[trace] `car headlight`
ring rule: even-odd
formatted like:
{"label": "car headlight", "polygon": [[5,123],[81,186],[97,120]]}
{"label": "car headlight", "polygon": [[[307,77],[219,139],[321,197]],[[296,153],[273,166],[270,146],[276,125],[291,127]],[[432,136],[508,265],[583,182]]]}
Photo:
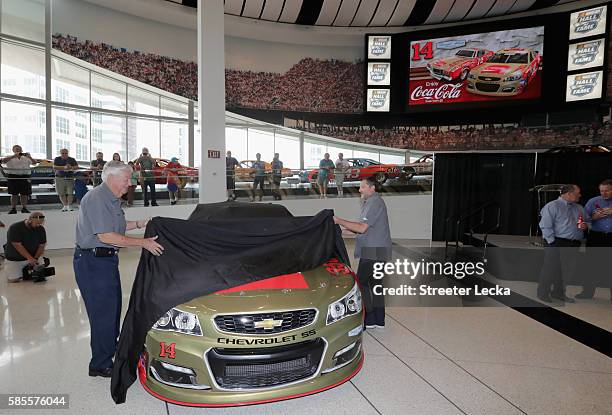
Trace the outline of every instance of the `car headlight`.
{"label": "car headlight", "polygon": [[522,75],[523,75],[522,72],[518,71],[520,72],[515,72],[513,73],[509,76],[504,79],[505,82],[517,81],[517,80],[521,79]]}
{"label": "car headlight", "polygon": [[161,331],[169,331],[198,336],[202,336],[202,330],[197,315],[174,308],[167,312],[153,325],[153,329]]}
{"label": "car headlight", "polygon": [[340,299],[329,305],[327,314],[326,325],[334,323],[344,318],[362,312],[362,303],[361,292],[356,282],[352,290]]}

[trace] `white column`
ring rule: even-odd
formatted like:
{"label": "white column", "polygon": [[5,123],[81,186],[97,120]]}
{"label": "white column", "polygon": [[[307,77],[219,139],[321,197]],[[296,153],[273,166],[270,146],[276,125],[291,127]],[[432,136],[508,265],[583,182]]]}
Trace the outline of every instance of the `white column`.
{"label": "white column", "polygon": [[[227,199],[226,190],[225,165],[225,73],[224,50],[224,2],[220,0],[198,0],[198,92],[200,131],[200,135],[194,138],[201,141],[201,164],[199,172],[199,203],[210,203],[223,201]],[[218,152],[219,158],[212,158],[208,156],[210,151]]]}

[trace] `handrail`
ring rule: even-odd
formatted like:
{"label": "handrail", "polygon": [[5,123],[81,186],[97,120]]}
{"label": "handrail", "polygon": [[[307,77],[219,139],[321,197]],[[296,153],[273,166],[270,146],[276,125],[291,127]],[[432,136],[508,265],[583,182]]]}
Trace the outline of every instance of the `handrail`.
{"label": "handrail", "polygon": [[493,226],[485,232],[485,247],[483,253],[486,252],[487,239],[489,233],[499,228],[501,220],[501,208],[498,202],[494,201],[489,201],[474,208],[463,214],[458,214],[450,216],[445,219],[444,229],[445,243],[445,257],[448,257],[448,248],[451,241],[449,237],[448,231],[450,228],[448,226],[451,220],[456,219],[455,224],[455,255],[459,248],[459,242],[462,228],[462,224],[476,215],[480,213],[480,222],[470,227],[470,238],[473,239],[474,230],[485,223],[486,213],[489,208],[495,208],[497,219],[495,226]]}

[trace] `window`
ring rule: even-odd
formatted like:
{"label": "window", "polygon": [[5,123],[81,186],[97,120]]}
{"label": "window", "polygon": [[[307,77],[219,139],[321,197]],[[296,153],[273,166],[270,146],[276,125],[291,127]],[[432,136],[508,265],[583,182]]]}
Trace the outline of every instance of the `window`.
{"label": "window", "polygon": [[56,132],[63,134],[70,134],[69,121],[67,118],[61,117],[57,116],[59,117],[56,117]]}
{"label": "window", "polygon": [[102,136],[103,134],[101,129],[99,128],[92,128],[92,141],[96,143],[102,143]]}
{"label": "window", "polygon": [[97,114],[100,115],[100,123],[93,127],[91,132],[92,140],[91,146],[92,148],[92,159],[96,152],[102,152],[106,160],[112,159],[112,154],[116,152],[120,154],[122,160],[126,161],[126,149],[127,145],[126,130],[126,121],[125,117],[119,116],[114,116],[103,114]]}
{"label": "window", "polygon": [[76,159],[79,160],[88,160],[90,159],[89,155],[88,146],[87,144],[77,143],[76,144]]}
{"label": "window", "polygon": [[91,107],[108,109],[122,111],[126,111],[126,84],[95,72],[91,72]]}
{"label": "window", "polygon": [[60,102],[87,106],[89,103],[89,71],[81,67],[58,57],[52,56],[51,71],[53,95],[52,93],[52,100]]}
{"label": "window", "polygon": [[53,99],[56,101],[66,103],[70,102],[69,101],[69,92],[65,89],[61,87],[57,86],[56,85]]}
{"label": "window", "polygon": [[2,0],[2,5],[1,24],[3,33],[35,41],[44,42],[45,16],[45,2],[42,0]]}
{"label": "window", "polygon": [[128,111],[134,113],[151,115],[160,116],[160,96],[142,89],[128,86]]}
{"label": "window", "polygon": [[153,157],[160,157],[160,128],[159,121],[155,120],[136,118],[129,118],[127,128],[129,140],[128,141],[128,154],[130,161],[136,158],[140,155],[142,147],[147,147]]}
{"label": "window", "polygon": [[299,135],[291,136],[286,133],[282,133],[276,130],[275,137],[275,141],[274,152],[279,153],[280,160],[282,161],[284,167],[294,169],[299,169],[300,165],[300,150]]}
{"label": "window", "polygon": [[[76,121],[75,126],[75,136],[78,138],[86,139],[87,137],[87,126],[84,124]],[[81,115],[82,117],[86,117],[86,114],[81,113],[76,115]]]}
{"label": "window", "polygon": [[56,151],[56,155],[59,155],[61,149],[66,149],[70,152],[71,143],[69,140],[57,139],[55,140],[56,144],[55,147]]}
{"label": "window", "polygon": [[[0,110],[3,115],[1,128],[2,134],[2,149],[3,154],[12,154],[11,148],[15,144],[20,144],[26,152],[30,152],[34,158],[45,158],[46,148],[46,132],[44,122],[41,126],[37,121],[29,122],[24,120],[37,119],[40,113],[44,113],[44,107],[40,105],[3,101]],[[12,121],[7,122],[7,117]]]}
{"label": "window", "polygon": [[161,157],[164,158],[169,159],[173,157],[178,157],[182,164],[188,164],[188,123],[170,122],[162,122],[161,127]]}
{"label": "window", "polygon": [[102,124],[102,114],[98,113],[92,113],[91,115],[92,119],[91,117],[92,124]]}
{"label": "window", "polygon": [[261,160],[269,162],[272,160],[274,152],[274,131],[271,129],[267,130],[263,130],[252,128],[248,128],[248,158],[254,160],[257,152],[261,154]]}

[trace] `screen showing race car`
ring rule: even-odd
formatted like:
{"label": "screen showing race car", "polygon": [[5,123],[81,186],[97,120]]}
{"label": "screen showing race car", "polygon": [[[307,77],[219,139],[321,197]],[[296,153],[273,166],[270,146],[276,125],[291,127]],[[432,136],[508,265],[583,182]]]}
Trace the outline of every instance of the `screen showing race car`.
{"label": "screen showing race car", "polygon": [[544,26],[433,39],[426,39],[411,42],[408,104],[412,106],[418,105],[459,103],[524,99],[535,99],[541,96],[543,50],[544,46]]}

